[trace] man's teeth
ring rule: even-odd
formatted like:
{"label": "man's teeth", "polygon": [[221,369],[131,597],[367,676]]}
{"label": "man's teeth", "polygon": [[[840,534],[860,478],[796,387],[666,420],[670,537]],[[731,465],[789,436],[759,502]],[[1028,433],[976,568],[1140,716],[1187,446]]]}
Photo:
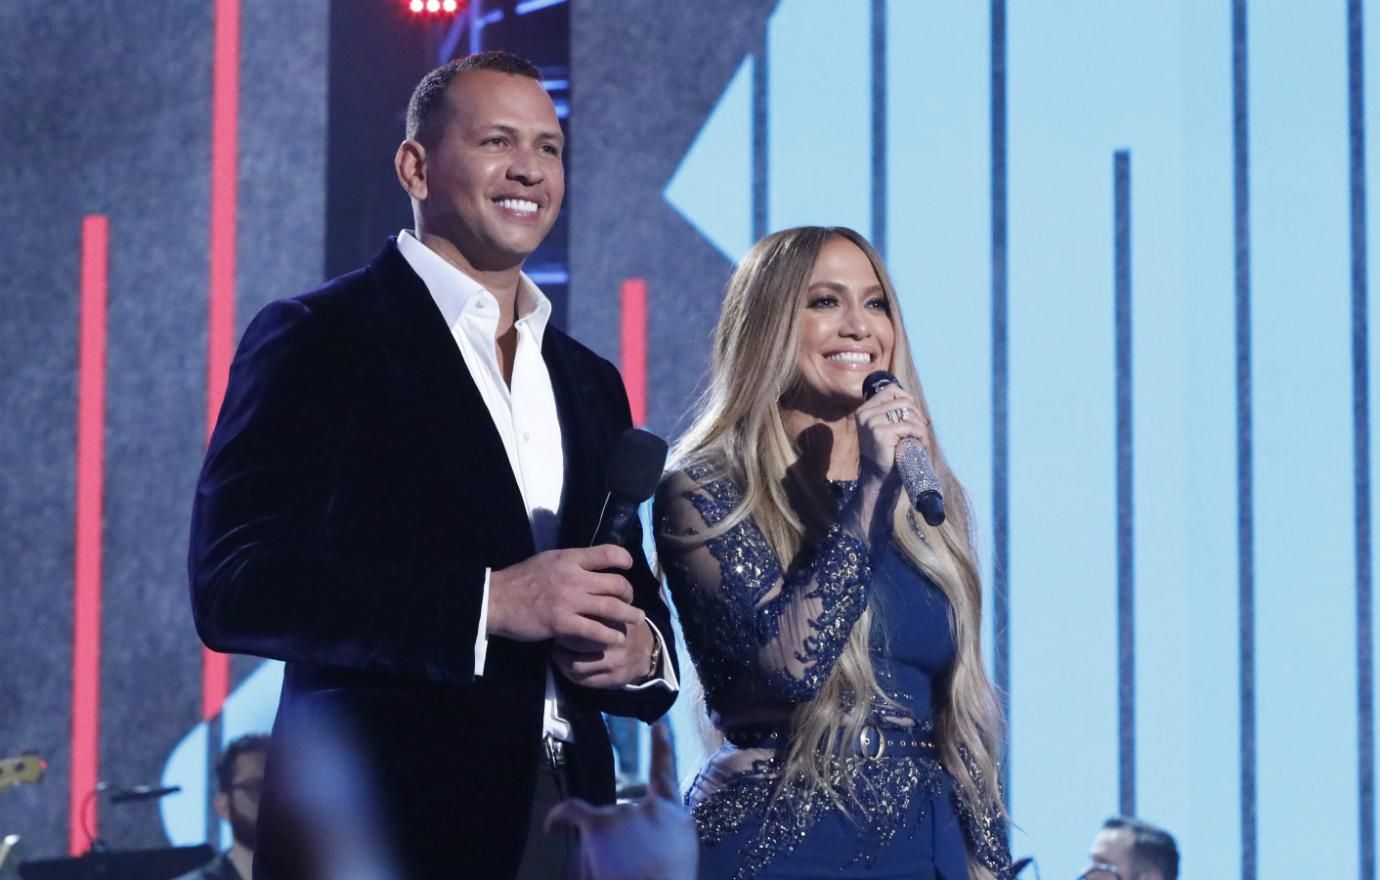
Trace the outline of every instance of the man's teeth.
{"label": "man's teeth", "polygon": [[865,352],[841,352],[827,356],[827,360],[848,363],[870,363],[872,359],[872,355]]}
{"label": "man's teeth", "polygon": [[507,198],[497,200],[497,204],[502,207],[524,213],[536,213],[538,205],[533,201],[522,199]]}

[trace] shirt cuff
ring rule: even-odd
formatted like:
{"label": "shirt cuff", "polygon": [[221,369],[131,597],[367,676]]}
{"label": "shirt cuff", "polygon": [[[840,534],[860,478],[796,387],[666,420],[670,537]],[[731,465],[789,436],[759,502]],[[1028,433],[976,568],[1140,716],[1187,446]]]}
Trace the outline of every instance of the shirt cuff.
{"label": "shirt cuff", "polygon": [[491,569],[487,568],[485,570],[477,635],[474,647],[473,675],[480,678],[483,674],[487,651],[487,620]]}
{"label": "shirt cuff", "polygon": [[661,648],[660,657],[661,674],[644,682],[627,684],[623,686],[623,691],[640,691],[656,686],[661,686],[673,693],[678,692],[679,687],[673,664],[669,663],[669,654],[665,640],[658,628],[648,618],[647,622]]}

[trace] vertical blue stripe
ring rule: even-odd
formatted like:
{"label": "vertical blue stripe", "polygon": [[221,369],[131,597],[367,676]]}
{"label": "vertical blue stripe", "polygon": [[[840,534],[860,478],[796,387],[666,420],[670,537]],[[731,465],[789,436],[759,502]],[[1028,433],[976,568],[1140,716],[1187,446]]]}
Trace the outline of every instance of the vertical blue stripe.
{"label": "vertical blue stripe", "polygon": [[977,527],[979,553],[983,562],[990,560],[991,461],[990,360],[990,284],[986,269],[990,259],[989,178],[985,158],[988,133],[987,70],[988,13],[984,5],[889,0],[885,7],[888,68],[885,115],[889,121],[886,178],[888,261],[899,295],[914,356],[934,418],[935,433],[953,470],[967,489]]}
{"label": "vertical blue stripe", "polygon": [[1251,302],[1248,67],[1247,14],[1246,0],[1232,0],[1233,137],[1234,177],[1236,344],[1237,369],[1236,400],[1237,407],[1238,545],[1239,694],[1242,880],[1255,880],[1257,872],[1256,752],[1254,542],[1253,451],[1251,373]]}
{"label": "vertical blue stripe", "polygon": [[[1376,860],[1380,859],[1375,842],[1380,834],[1380,811],[1375,808],[1375,772],[1378,744],[1375,735],[1375,709],[1376,655],[1374,642],[1375,622],[1375,605],[1373,599],[1373,549],[1376,545],[1376,517],[1371,513],[1363,536],[1367,552],[1366,578],[1369,609],[1358,615],[1358,626],[1363,639],[1358,640],[1358,651],[1366,668],[1366,688],[1370,700],[1368,712],[1359,719],[1370,739],[1365,755],[1357,756],[1371,768],[1367,789],[1371,812],[1370,824],[1362,833],[1362,839],[1371,849],[1370,874],[1361,874],[1368,880],[1373,880],[1377,872]],[[1380,120],[1380,82],[1376,81],[1380,66],[1360,63],[1353,75],[1361,76],[1360,112],[1363,120]],[[1359,145],[1363,151],[1363,165],[1360,172],[1364,216],[1368,216],[1370,188],[1366,183],[1365,176],[1369,168],[1380,167],[1380,139],[1361,136]],[[1367,344],[1365,358],[1366,388],[1365,409],[1368,415],[1380,411],[1380,383],[1369,381],[1369,377],[1378,375],[1377,347]],[[1361,16],[1358,9],[1359,38],[1356,47],[1358,63],[1364,61],[1364,47],[1380,45],[1380,15]],[[1380,255],[1369,235],[1362,233],[1364,266],[1376,265]],[[1368,478],[1366,508],[1370,512],[1377,510],[1376,481]],[[1366,475],[1374,474],[1376,469],[1374,445],[1367,440]],[[1371,336],[1371,316],[1375,313],[1367,308],[1363,319],[1367,341]],[[1369,281],[1367,268],[1364,278],[1367,301]]]}
{"label": "vertical blue stripe", "polygon": [[769,19],[767,65],[771,93],[768,105],[768,165],[767,222],[769,231],[805,224],[849,226],[870,237],[872,216],[871,197],[871,32],[869,3],[840,4],[831,0],[782,0]]}
{"label": "vertical blue stripe", "polygon": [[1132,401],[1133,368],[1132,363],[1130,153],[1120,149],[1113,156],[1114,321],[1115,325],[1117,538],[1118,597],[1117,602],[1118,663],[1119,813],[1129,816],[1135,815],[1135,728],[1134,571],[1134,507]]}
{"label": "vertical blue stripe", "polygon": [[[992,0],[990,10],[989,76],[991,289],[992,313],[991,340],[992,365],[991,374],[992,440],[992,532],[993,536],[991,589],[993,662],[994,681],[1003,718],[1007,719],[1007,747],[1015,731],[1010,725],[1009,480],[1008,303],[1007,224],[1006,65],[1006,0]],[[1011,794],[1010,761],[1003,760],[1002,781],[1009,800]]]}
{"label": "vertical blue stripe", "polygon": [[1310,5],[1305,16],[1290,4],[1253,5],[1250,23],[1250,350],[1254,544],[1257,869],[1262,880],[1307,876],[1349,877],[1358,875],[1357,743],[1353,427],[1348,217],[1346,57],[1342,46],[1348,28],[1343,4]]}
{"label": "vertical blue stripe", "polygon": [[1349,180],[1351,217],[1351,269],[1353,400],[1353,457],[1355,469],[1355,516],[1357,663],[1359,856],[1361,880],[1376,880],[1375,826],[1374,681],[1373,671],[1370,443],[1367,244],[1364,57],[1363,9],[1359,0],[1348,0],[1348,58]]}

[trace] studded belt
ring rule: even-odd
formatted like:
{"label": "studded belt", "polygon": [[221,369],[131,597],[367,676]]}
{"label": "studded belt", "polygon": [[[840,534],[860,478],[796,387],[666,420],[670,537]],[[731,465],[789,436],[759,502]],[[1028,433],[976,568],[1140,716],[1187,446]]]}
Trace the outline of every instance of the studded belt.
{"label": "studded belt", "polygon": [[[864,726],[852,743],[834,742],[830,744],[821,743],[821,747],[842,757],[859,756],[874,760],[891,757],[920,757],[937,758],[938,752],[930,725],[911,728],[869,724]],[[725,732],[726,741],[740,748],[759,748],[788,749],[792,743],[789,729],[774,726],[742,726]]]}

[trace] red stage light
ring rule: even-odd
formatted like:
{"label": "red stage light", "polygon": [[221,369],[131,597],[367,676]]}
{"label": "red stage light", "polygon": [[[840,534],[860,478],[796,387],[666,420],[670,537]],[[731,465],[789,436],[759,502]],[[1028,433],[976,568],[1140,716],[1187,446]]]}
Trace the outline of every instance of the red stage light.
{"label": "red stage light", "polygon": [[410,14],[424,21],[433,19],[444,20],[454,16],[465,11],[469,4],[467,0],[394,0],[400,8],[406,9]]}

